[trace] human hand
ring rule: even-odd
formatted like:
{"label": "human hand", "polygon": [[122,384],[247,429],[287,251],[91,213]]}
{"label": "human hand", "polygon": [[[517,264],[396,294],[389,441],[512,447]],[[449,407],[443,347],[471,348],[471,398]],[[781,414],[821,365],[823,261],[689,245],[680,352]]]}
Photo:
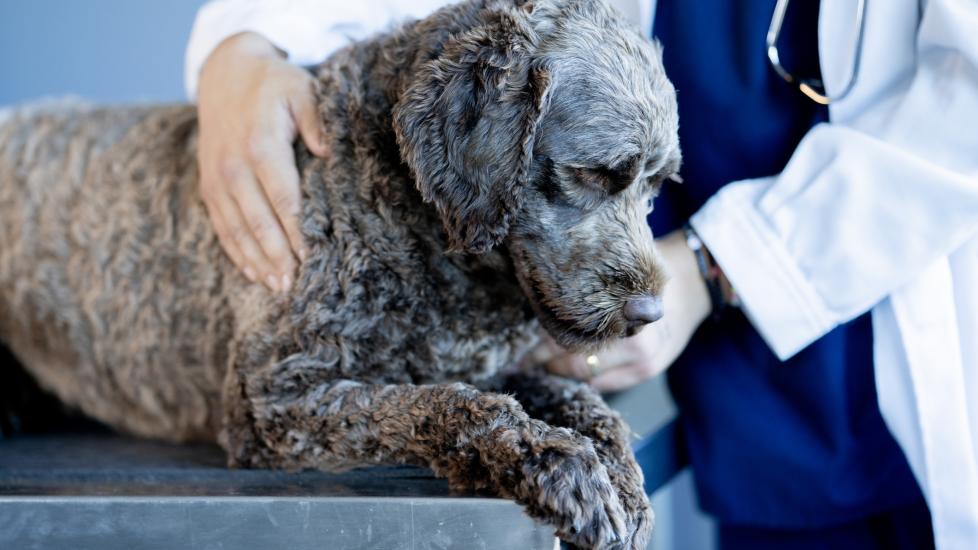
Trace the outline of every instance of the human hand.
{"label": "human hand", "polygon": [[298,135],[313,154],[321,156],[327,152],[315,96],[316,80],[305,71],[289,63],[282,52],[261,35],[245,32],[225,39],[211,54],[201,70],[198,92],[200,191],[220,243],[235,265],[252,281],[261,281],[274,291],[286,291],[291,287],[297,262],[307,254],[299,226],[300,198],[299,176],[292,146]]}
{"label": "human hand", "polygon": [[670,276],[663,294],[664,317],[647,326],[634,336],[619,341],[592,356],[561,352],[552,341],[546,344],[552,355],[547,365],[549,372],[588,381],[601,392],[620,391],[660,374],[671,365],[685,348],[693,334],[711,311],[710,296],[697,266],[695,254],[688,248],[683,230],[676,230],[657,241],[657,249]]}

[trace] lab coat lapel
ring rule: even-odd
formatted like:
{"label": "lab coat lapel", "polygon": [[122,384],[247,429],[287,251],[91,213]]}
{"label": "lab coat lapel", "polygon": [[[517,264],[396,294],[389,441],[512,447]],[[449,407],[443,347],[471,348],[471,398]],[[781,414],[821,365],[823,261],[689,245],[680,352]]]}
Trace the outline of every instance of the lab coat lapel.
{"label": "lab coat lapel", "polygon": [[[978,538],[978,386],[978,351],[975,344],[962,344],[962,334],[970,343],[978,332],[978,241],[973,241],[948,258],[942,258],[873,309],[875,364],[879,406],[888,426],[905,453],[930,507],[938,549],[973,548]],[[888,113],[897,108],[895,85],[913,73],[917,56],[915,39],[924,2],[867,0],[865,34],[856,84],[850,95],[829,107],[831,122],[876,135],[886,123]],[[819,38],[822,74],[829,96],[843,88],[851,73],[856,25],[856,0],[823,0],[820,9]],[[865,106],[875,105],[870,119]]]}

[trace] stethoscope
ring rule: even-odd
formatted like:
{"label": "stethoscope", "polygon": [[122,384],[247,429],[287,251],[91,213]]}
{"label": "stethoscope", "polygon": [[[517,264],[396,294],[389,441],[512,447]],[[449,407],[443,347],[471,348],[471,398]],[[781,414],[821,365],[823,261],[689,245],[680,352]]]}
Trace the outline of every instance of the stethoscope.
{"label": "stethoscope", "polygon": [[854,33],[854,41],[855,47],[848,81],[842,90],[834,96],[827,95],[823,83],[820,79],[799,79],[783,67],[780,62],[777,43],[780,36],[782,26],[789,0],[777,0],[775,8],[766,37],[766,43],[768,59],[775,72],[789,84],[797,85],[802,93],[817,103],[824,105],[840,100],[848,95],[854,86],[859,70],[864,30],[866,0],[857,0],[856,17],[857,23]]}

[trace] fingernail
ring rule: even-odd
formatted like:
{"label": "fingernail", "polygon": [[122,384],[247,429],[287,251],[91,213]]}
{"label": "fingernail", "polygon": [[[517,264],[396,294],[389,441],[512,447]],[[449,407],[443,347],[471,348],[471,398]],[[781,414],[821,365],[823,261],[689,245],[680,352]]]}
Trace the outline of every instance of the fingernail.
{"label": "fingernail", "polygon": [[255,271],[251,268],[249,267],[245,267],[243,271],[246,278],[250,280],[252,283],[256,282],[257,278]]}
{"label": "fingernail", "polygon": [[278,287],[278,283],[276,280],[274,276],[270,275],[266,277],[266,283],[269,288],[276,292],[280,289]]}
{"label": "fingernail", "polygon": [[285,291],[289,290],[291,286],[292,281],[288,275],[283,275],[282,278],[282,290]]}

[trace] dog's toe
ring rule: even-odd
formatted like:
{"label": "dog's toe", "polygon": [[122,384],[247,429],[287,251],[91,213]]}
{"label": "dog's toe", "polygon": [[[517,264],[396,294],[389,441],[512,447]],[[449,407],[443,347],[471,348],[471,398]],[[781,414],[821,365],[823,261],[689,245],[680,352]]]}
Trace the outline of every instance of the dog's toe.
{"label": "dog's toe", "polygon": [[628,549],[635,531],[632,519],[624,507],[619,494],[589,440],[566,430],[556,429],[539,445],[535,446],[531,457],[524,465],[524,478],[531,486],[535,497],[527,505],[528,513],[554,525],[560,538],[579,547],[599,549]]}

